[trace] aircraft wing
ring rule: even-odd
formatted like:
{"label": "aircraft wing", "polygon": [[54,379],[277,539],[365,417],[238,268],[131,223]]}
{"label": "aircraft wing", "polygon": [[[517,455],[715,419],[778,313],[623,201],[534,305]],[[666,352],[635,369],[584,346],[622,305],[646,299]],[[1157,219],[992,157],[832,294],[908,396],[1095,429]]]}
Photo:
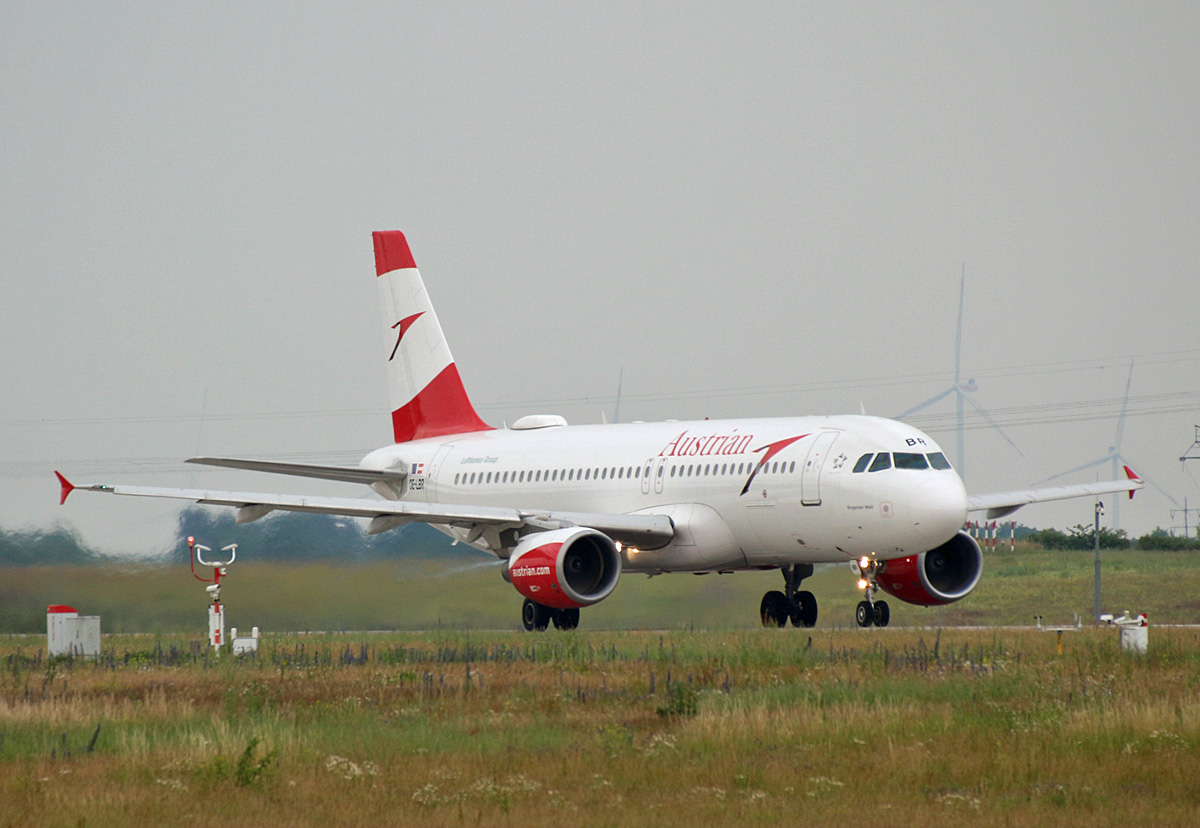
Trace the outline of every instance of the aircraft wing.
{"label": "aircraft wing", "polygon": [[674,526],[668,516],[568,512],[492,507],[480,507],[369,499],[202,490],[96,484],[74,485],[56,471],[62,489],[61,502],[75,489],[121,495],[186,500],[205,504],[231,506],[238,508],[236,523],[249,523],[277,510],[351,516],[370,519],[368,534],[375,534],[411,522],[418,522],[469,529],[468,542],[484,539],[493,548],[500,547],[498,533],[505,530],[542,531],[572,526],[584,526],[598,530],[624,545],[645,549],[656,549],[666,545],[674,536]]}
{"label": "aircraft wing", "polygon": [[1123,492],[1128,492],[1131,499],[1136,490],[1143,486],[1143,481],[1128,467],[1124,467],[1128,478],[1123,481],[1111,481],[1014,491],[973,496],[968,496],[968,512],[986,511],[986,520],[1002,518],[1029,504]]}
{"label": "aircraft wing", "polygon": [[228,458],[194,457],[184,461],[190,463],[280,474],[284,474],[321,479],[370,484],[378,482],[397,483],[404,481],[408,475],[406,471],[383,471],[351,467],[329,466]]}

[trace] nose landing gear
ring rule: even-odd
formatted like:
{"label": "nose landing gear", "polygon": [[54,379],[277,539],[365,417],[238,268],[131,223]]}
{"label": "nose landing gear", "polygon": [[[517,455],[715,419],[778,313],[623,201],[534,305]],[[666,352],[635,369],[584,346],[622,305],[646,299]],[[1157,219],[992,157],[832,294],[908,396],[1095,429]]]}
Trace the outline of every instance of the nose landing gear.
{"label": "nose landing gear", "polygon": [[863,557],[852,563],[853,568],[859,576],[858,587],[864,594],[864,599],[857,604],[855,615],[857,625],[864,628],[872,626],[887,627],[890,621],[890,608],[885,600],[876,601],[874,597],[879,588],[877,582],[877,574],[880,568],[878,562],[868,557]]}

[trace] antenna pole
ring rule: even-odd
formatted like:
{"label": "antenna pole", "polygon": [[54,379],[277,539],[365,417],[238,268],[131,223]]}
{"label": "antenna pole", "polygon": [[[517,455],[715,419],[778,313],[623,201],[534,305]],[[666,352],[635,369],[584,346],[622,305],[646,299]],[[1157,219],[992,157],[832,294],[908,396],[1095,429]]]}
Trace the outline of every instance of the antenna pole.
{"label": "antenna pole", "polygon": [[1101,614],[1101,573],[1100,550],[1100,516],[1104,513],[1102,501],[1097,500],[1095,506],[1094,553],[1094,620],[1099,621]]}
{"label": "antenna pole", "polygon": [[[1200,460],[1200,425],[1194,425],[1195,435],[1194,442],[1180,459],[1181,463],[1186,464],[1190,460]],[[1184,512],[1184,520],[1185,538],[1190,538],[1189,532],[1188,515],[1189,511],[1186,497],[1185,496],[1183,514]],[[1200,509],[1195,510],[1200,514]]]}
{"label": "antenna pole", "polygon": [[[1189,514],[1194,511],[1200,516],[1200,508],[1194,509],[1189,508],[1188,504],[1188,500],[1185,496],[1183,507],[1181,510],[1172,509],[1170,513],[1173,520],[1178,512],[1182,512],[1184,520],[1184,537],[1190,539],[1190,531]],[[1172,527],[1172,534],[1177,527]]]}

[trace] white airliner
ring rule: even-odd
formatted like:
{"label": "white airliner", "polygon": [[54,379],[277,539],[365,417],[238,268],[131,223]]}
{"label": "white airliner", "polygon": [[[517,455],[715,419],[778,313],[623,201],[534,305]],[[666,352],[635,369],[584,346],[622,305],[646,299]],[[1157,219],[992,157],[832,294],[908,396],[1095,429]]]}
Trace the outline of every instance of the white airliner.
{"label": "white airliner", "polygon": [[403,233],[392,231],[372,234],[384,320],[379,355],[389,377],[395,443],[369,453],[356,468],[203,457],[187,462],[367,484],[384,500],[71,483],[59,473],[63,503],[74,488],[123,495],[173,498],[237,507],[237,523],[248,523],[279,509],[369,518],[368,533],[379,533],[414,521],[432,524],[457,540],[490,552],[504,561],[503,575],[525,599],[522,612],[525,629],[575,628],[580,610],[611,595],[622,573],[705,573],[781,569],[784,589],[766,593],[759,609],[764,626],[814,626],[818,601],[800,586],[818,563],[849,562],[857,570],[863,597],[855,613],[859,626],[887,626],[890,614],[886,601],[875,599],[880,589],[905,602],[926,606],[960,601],[977,585],[983,568],[980,546],[962,529],[970,511],[998,519],[1029,503],[1136,490],[1143,482],[1126,467],[1127,480],[970,496],[933,438],[902,422],[867,416],[818,416],[570,426],[559,416],[533,414],[502,430],[485,425],[471,404]]}

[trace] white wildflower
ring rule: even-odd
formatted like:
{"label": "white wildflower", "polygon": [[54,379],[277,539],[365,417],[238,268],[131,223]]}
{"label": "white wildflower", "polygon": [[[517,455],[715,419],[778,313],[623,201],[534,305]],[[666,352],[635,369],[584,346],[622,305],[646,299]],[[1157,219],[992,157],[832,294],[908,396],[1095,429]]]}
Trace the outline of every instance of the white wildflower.
{"label": "white wildflower", "polygon": [[325,768],[332,773],[345,779],[350,780],[360,778],[365,774],[362,767],[345,757],[335,755],[331,755],[326,758],[325,764]]}

